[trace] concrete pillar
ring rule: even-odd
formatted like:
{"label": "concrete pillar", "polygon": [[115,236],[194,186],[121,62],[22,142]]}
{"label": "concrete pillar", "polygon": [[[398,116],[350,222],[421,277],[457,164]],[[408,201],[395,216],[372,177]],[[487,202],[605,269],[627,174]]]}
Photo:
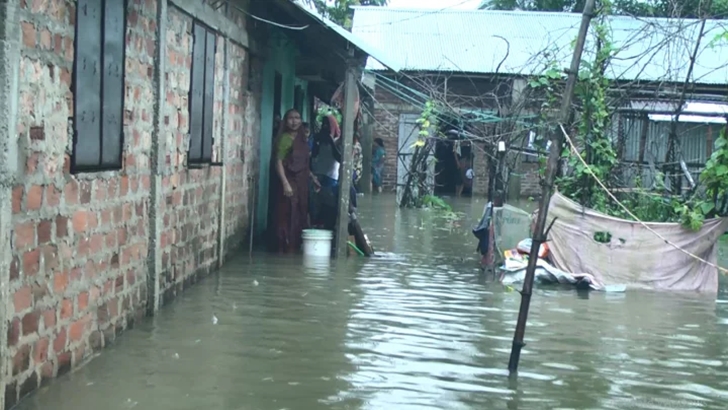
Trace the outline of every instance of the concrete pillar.
{"label": "concrete pillar", "polygon": [[336,257],[346,257],[348,236],[348,226],[349,192],[352,184],[353,166],[353,144],[354,122],[356,114],[354,107],[357,83],[357,70],[351,62],[347,69],[344,88],[345,92],[345,103],[342,122],[343,122],[342,161],[339,180],[339,208],[337,224],[337,231]]}
{"label": "concrete pillar", "polygon": [[167,12],[167,0],[159,0],[157,7],[157,50],[154,63],[154,77],[155,97],[153,113],[152,151],[151,159],[152,173],[151,177],[150,214],[147,285],[148,289],[147,311],[149,315],[153,315],[160,308],[160,275],[162,271],[162,251],[159,245],[161,241],[161,235],[163,227],[163,216],[159,210],[164,200],[163,183],[166,157],[165,153],[164,120],[163,111],[166,95],[166,86],[165,79],[167,46],[166,48]]}
{"label": "concrete pillar", "polygon": [[5,383],[10,371],[10,359],[7,354],[8,318],[12,308],[9,292],[10,266],[12,255],[11,235],[13,230],[12,213],[12,188],[18,169],[17,121],[18,107],[18,91],[20,56],[20,26],[18,10],[20,0],[2,0],[0,4],[0,409],[5,408]]}
{"label": "concrete pillar", "polygon": [[228,157],[227,152],[227,144],[229,125],[229,115],[230,85],[230,75],[229,71],[230,67],[229,61],[230,51],[229,53],[230,41],[227,39],[223,39],[224,43],[223,72],[224,72],[223,85],[223,98],[222,125],[220,146],[220,157],[217,161],[221,163],[221,179],[220,188],[221,190],[219,208],[218,249],[218,268],[222,267],[225,257],[226,221],[226,215],[225,211],[226,207],[226,165]]}

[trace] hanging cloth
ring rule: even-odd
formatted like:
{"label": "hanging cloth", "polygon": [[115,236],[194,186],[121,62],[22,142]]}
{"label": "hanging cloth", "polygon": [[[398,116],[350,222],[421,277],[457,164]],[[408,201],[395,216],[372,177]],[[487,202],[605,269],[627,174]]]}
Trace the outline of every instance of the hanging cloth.
{"label": "hanging cloth", "polygon": [[[345,108],[345,94],[344,89],[345,83],[342,83],[337,89],[334,93],[331,99],[331,105],[339,107],[343,116]],[[355,117],[358,116],[360,107],[360,99],[358,86],[354,88],[354,111]]]}

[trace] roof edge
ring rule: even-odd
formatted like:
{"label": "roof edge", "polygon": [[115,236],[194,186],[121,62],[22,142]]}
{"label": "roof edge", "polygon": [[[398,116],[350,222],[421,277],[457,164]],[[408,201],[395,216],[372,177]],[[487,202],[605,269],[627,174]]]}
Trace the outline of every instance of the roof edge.
{"label": "roof edge", "polygon": [[[372,11],[382,13],[395,13],[399,12],[406,13],[421,13],[425,15],[430,14],[450,13],[457,14],[471,14],[476,15],[480,14],[503,15],[524,15],[553,16],[555,15],[572,17],[576,19],[581,19],[581,13],[574,13],[554,11],[535,11],[513,10],[492,10],[472,9],[434,8],[393,7],[371,6],[350,6],[354,11],[361,10]],[[627,15],[609,15],[608,19],[629,20],[635,20],[649,22],[656,22],[661,21],[668,22],[673,21],[700,22],[702,19],[690,18],[650,17],[638,17]],[[728,21],[721,19],[705,19],[709,22],[723,23],[728,25]]]}
{"label": "roof edge", "polygon": [[308,7],[298,0],[290,0],[291,3],[329,29],[333,31],[353,45],[378,62],[389,69],[395,72],[399,72],[401,68],[387,57],[379,50],[372,46],[359,36],[347,30]]}

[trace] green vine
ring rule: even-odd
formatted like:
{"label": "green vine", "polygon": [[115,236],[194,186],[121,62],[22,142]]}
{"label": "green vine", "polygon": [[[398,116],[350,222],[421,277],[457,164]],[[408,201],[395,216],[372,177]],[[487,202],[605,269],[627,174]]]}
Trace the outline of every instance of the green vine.
{"label": "green vine", "polygon": [[437,126],[436,103],[430,100],[425,103],[421,115],[416,121],[418,131],[417,138],[411,146],[412,150],[410,158],[409,169],[405,177],[405,181],[400,202],[400,207],[430,207],[426,203],[429,197],[432,197],[428,183],[427,171],[430,161],[436,160],[430,157],[430,151],[427,147],[427,140],[431,135],[431,131]]}
{"label": "green vine", "polygon": [[611,83],[604,75],[607,64],[616,51],[611,41],[611,34],[603,19],[594,19],[592,25],[596,39],[597,49],[594,61],[582,61],[575,92],[575,98],[580,104],[577,113],[578,121],[575,142],[588,167],[568,148],[563,153],[571,173],[558,179],[557,184],[562,193],[585,206],[607,213],[611,202],[606,192],[596,185],[592,173],[608,186],[613,167],[617,164],[617,153],[613,147],[609,132],[609,121],[611,117],[607,100],[607,92]]}
{"label": "green vine", "polygon": [[420,116],[416,121],[419,127],[418,138],[417,143],[416,141],[415,146],[425,146],[425,139],[430,136],[430,132],[431,128],[437,126],[436,108],[435,103],[429,99],[425,104],[422,112]]}
{"label": "green vine", "polygon": [[[608,11],[608,4],[600,12],[600,16],[592,20],[592,31],[595,35],[596,53],[591,61],[582,61],[575,90],[576,122],[572,139],[587,166],[568,148],[562,152],[562,158],[568,169],[555,181],[561,193],[583,205],[609,215],[626,219],[633,219],[631,215],[613,201],[596,182],[592,173],[611,191],[617,186],[619,157],[610,134],[611,113],[607,94],[611,85],[609,79],[605,77],[605,68],[617,51],[612,44],[610,31],[603,17]],[[639,176],[634,182],[630,192],[619,192],[615,194],[621,203],[639,220],[653,222],[678,222],[690,229],[699,230],[706,219],[728,215],[728,140],[725,128],[715,143],[715,149],[700,176],[699,181],[700,185],[686,196],[671,195],[665,184],[665,176],[658,172],[651,187],[644,187]],[[542,95],[541,114],[542,123],[537,134],[546,135],[552,123],[552,114],[560,100],[565,77],[556,63],[549,63],[543,74],[530,80],[528,85]],[[546,141],[538,140],[534,143],[542,148]],[[599,240],[607,240],[606,234],[599,236]]]}
{"label": "green vine", "polygon": [[693,206],[689,211],[690,215],[694,215],[698,218],[704,219],[719,216],[726,216],[728,213],[728,138],[726,128],[724,128],[715,143],[715,149],[700,175],[699,181],[704,189],[704,193],[695,195],[691,202]]}

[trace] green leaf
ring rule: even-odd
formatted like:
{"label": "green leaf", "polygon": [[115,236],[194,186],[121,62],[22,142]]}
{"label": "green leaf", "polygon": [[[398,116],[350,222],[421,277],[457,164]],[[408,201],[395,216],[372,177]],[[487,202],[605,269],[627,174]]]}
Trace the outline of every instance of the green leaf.
{"label": "green leaf", "polygon": [[728,174],[728,166],[726,165],[720,164],[722,165],[717,166],[715,171],[717,176],[721,177],[727,174]]}
{"label": "green leaf", "polygon": [[559,79],[561,78],[561,74],[558,69],[552,68],[548,70],[547,71],[545,75],[549,78],[552,79]]}
{"label": "green leaf", "polygon": [[715,207],[714,203],[708,202],[704,202],[700,204],[700,209],[703,214],[703,215],[707,215],[712,211],[716,208]]}
{"label": "green leaf", "polygon": [[415,148],[416,147],[423,147],[425,145],[425,141],[421,139],[419,139],[414,143],[413,143],[411,147]]}

